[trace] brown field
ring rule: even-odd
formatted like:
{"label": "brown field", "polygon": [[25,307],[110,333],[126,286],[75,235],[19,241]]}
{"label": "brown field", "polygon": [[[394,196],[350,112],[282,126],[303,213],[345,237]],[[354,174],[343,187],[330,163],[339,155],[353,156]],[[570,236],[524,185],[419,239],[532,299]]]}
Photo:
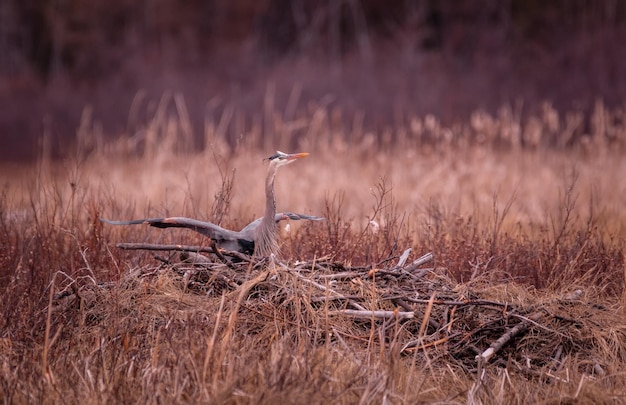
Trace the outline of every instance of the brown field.
{"label": "brown field", "polygon": [[[626,399],[626,306],[624,250],[626,239],[626,129],[623,111],[606,111],[599,103],[586,131],[574,113],[561,118],[546,105],[542,116],[520,119],[503,109],[497,117],[476,112],[470,121],[446,128],[433,117],[413,117],[381,134],[363,133],[356,118],[350,127],[335,125],[334,112],[318,108],[288,123],[267,111],[263,129],[244,122],[245,132],[234,146],[221,141],[222,122],[207,123],[203,150],[195,150],[183,114],[174,117],[154,116],[130,136],[107,142],[87,119],[77,133],[75,151],[62,161],[50,161],[45,140],[36,165],[2,167],[0,205],[0,397],[4,403],[455,403],[624,403]],[[201,266],[179,263],[177,252],[149,252],[118,249],[116,242],[141,242],[208,246],[208,241],[190,231],[104,226],[96,218],[125,219],[174,215],[210,220],[230,228],[240,228],[263,213],[264,158],[277,150],[309,152],[311,156],[280,170],[276,182],[278,209],[327,217],[322,223],[290,223],[291,231],[282,230],[282,258],[227,266],[214,257],[214,263]],[[412,269],[395,267],[406,248],[412,248],[407,264],[430,252],[434,259]],[[476,358],[491,346],[496,350],[484,363]]]}

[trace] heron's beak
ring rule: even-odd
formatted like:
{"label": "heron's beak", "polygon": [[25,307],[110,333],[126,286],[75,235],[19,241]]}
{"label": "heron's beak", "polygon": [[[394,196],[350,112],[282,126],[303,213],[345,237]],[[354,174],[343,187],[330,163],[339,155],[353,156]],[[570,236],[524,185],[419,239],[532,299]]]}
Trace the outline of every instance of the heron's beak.
{"label": "heron's beak", "polygon": [[309,153],[305,152],[301,153],[297,153],[288,155],[287,160],[294,160],[296,159],[305,157],[309,155]]}

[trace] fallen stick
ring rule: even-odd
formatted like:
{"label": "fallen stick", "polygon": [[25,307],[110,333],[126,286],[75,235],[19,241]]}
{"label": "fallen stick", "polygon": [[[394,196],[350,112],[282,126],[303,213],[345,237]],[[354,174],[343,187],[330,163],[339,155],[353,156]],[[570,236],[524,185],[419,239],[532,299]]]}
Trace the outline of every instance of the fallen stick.
{"label": "fallen stick", "polygon": [[417,259],[403,269],[404,270],[408,272],[411,272],[415,270],[420,266],[430,261],[434,258],[433,254],[430,252],[426,254]]}
{"label": "fallen stick", "polygon": [[487,363],[500,349],[514,337],[527,329],[530,325],[538,320],[542,316],[541,312],[536,312],[527,317],[529,319],[522,321],[502,335],[502,336],[492,343],[488,349],[475,357],[479,365],[479,369],[482,369],[482,365]]}
{"label": "fallen stick", "polygon": [[535,320],[516,314],[511,313],[510,316],[515,317],[532,324],[539,328],[540,328],[548,332],[553,333],[562,337],[566,339],[568,338],[566,335],[555,330],[547,327],[538,323]]}
{"label": "fallen stick", "polygon": [[398,265],[390,269],[377,271],[377,274],[382,274],[396,276],[403,275],[407,275],[414,280],[418,280],[434,269],[435,268],[428,268],[422,269],[417,273],[412,273],[422,265],[434,259],[434,255],[430,252],[413,261],[412,263],[405,265],[407,259],[410,252],[410,248],[404,252],[400,258]]}
{"label": "fallen stick", "polygon": [[142,250],[165,251],[173,251],[171,250],[179,251],[198,252],[213,253],[213,249],[209,246],[201,246],[179,245],[168,245],[145,243],[120,243],[116,244],[117,248],[128,250]]}
{"label": "fallen stick", "polygon": [[[200,252],[209,253],[215,253],[214,249],[210,246],[177,245],[168,245],[144,243],[118,243],[115,247],[126,250],[140,250],[163,251],[178,251],[200,253]],[[222,249],[218,251],[224,256],[228,256],[235,257],[243,261],[249,262],[251,261],[250,257],[238,252],[230,251]]]}
{"label": "fallen stick", "polygon": [[407,265],[406,264],[408,257],[411,252],[411,248],[407,248],[400,257],[399,261],[397,265],[385,270],[380,269],[386,273],[384,274],[396,275],[396,276],[402,273],[407,274],[416,279],[424,276],[427,272],[432,270],[432,268],[426,269],[422,269],[417,276],[411,273],[414,271],[420,266],[430,261],[434,258],[433,254],[429,252]]}
{"label": "fallen stick", "polygon": [[350,316],[355,318],[366,319],[376,318],[379,319],[411,319],[415,317],[415,313],[413,312],[388,311],[384,310],[355,310],[345,309],[347,310],[342,310],[332,311],[328,313],[332,315],[338,314]]}
{"label": "fallen stick", "polygon": [[403,267],[405,264],[412,250],[411,248],[407,248],[400,257],[397,265],[395,266],[398,267]]}
{"label": "fallen stick", "polygon": [[[496,301],[478,299],[474,300],[457,301],[447,300],[433,300],[434,305],[461,306],[489,306],[489,305],[501,307],[510,307],[509,304]],[[427,304],[431,301],[428,299],[418,299],[412,298],[405,296],[386,296],[385,299],[394,299],[399,298],[403,299],[412,303],[423,304]]]}

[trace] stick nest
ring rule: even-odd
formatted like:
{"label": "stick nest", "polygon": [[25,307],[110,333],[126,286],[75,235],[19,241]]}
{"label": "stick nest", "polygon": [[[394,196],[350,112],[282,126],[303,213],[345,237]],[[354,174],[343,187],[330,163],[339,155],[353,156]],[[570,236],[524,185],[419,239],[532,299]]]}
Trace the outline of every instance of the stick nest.
{"label": "stick nest", "polygon": [[107,314],[103,308],[114,294],[126,315],[132,315],[140,299],[144,303],[142,311],[150,311],[150,317],[164,323],[173,318],[186,319],[192,314],[204,316],[214,323],[218,311],[223,311],[222,321],[237,316],[235,334],[255,335],[269,344],[280,333],[308,339],[315,345],[336,345],[352,352],[379,347],[423,364],[445,363],[472,375],[479,375],[485,367],[506,367],[509,372],[518,372],[531,378],[559,379],[560,372],[575,363],[581,372],[598,378],[619,373],[615,366],[626,362],[626,317],[619,314],[618,304],[594,302],[597,290],[575,289],[561,293],[536,291],[514,283],[495,284],[479,278],[463,284],[454,281],[445,267],[424,267],[433,260],[431,253],[407,263],[408,254],[373,265],[357,267],[325,258],[288,264],[276,259],[253,260],[237,254],[213,256],[215,260],[193,252],[179,252],[166,258],[155,256],[163,263],[159,266],[137,268],[124,274],[119,282],[104,284],[73,281],[55,295],[56,311],[69,313],[79,303],[89,314],[89,322],[100,323]]}

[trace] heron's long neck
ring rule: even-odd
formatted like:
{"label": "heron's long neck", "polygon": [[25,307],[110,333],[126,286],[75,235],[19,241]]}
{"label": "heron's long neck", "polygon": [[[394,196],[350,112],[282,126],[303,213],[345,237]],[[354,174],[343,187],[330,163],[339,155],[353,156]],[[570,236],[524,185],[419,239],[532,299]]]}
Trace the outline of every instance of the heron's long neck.
{"label": "heron's long neck", "polygon": [[254,255],[258,257],[266,257],[273,253],[278,254],[279,248],[276,235],[277,231],[277,225],[275,220],[276,208],[276,204],[274,194],[274,181],[277,170],[277,165],[270,163],[265,185],[266,197],[266,204],[264,216],[258,228],[255,243],[255,248]]}
{"label": "heron's long neck", "polygon": [[271,221],[271,224],[275,222],[274,218],[276,213],[276,203],[274,193],[274,182],[277,170],[277,166],[271,164],[268,170],[268,174],[266,180],[265,188],[266,198],[266,204],[264,217],[263,221]]}

